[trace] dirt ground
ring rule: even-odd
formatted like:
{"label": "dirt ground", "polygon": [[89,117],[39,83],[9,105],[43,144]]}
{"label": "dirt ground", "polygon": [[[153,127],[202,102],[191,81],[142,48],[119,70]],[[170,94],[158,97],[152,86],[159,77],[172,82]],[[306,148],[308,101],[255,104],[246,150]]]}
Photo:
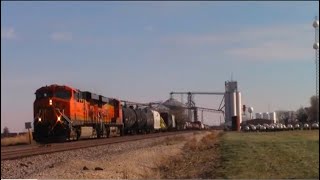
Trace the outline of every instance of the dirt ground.
{"label": "dirt ground", "polygon": [[[200,131],[183,135],[179,135],[165,138],[159,141],[152,142],[147,147],[125,150],[118,153],[103,155],[99,154],[93,158],[88,158],[77,155],[76,158],[60,162],[39,172],[34,173],[24,178],[51,179],[103,179],[147,179],[154,178],[158,179],[163,178],[178,178],[182,177],[197,178],[197,176],[203,176],[196,173],[190,174],[186,176],[184,171],[188,172],[190,168],[194,169],[198,167],[194,166],[186,166],[190,163],[198,163],[192,161],[200,159],[198,158],[188,159],[187,156],[195,156],[197,151],[202,151],[203,147],[198,148],[197,146],[207,146],[203,148],[207,150],[208,139],[217,137],[211,132]],[[205,158],[199,158],[203,160],[199,163],[205,163]],[[202,145],[204,141],[207,145]],[[210,156],[210,154],[205,154],[206,156]]]}

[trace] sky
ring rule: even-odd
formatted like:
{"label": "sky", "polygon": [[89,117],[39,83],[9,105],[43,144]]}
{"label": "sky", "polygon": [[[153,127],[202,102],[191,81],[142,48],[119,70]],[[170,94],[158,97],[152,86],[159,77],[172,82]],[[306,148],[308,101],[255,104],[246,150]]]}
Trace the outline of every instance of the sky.
{"label": "sky", "polygon": [[[109,97],[138,102],[166,101],[171,91],[199,91],[224,92],[224,82],[232,79],[238,81],[238,87],[242,94],[242,103],[253,107],[255,112],[262,112],[280,110],[296,110],[302,106],[309,106],[309,98],[315,94],[315,53],[312,47],[315,40],[312,24],[314,16],[318,14],[319,1],[291,2],[268,1],[264,2],[200,2],[196,1],[184,2],[153,1],[131,2],[105,2],[101,1],[91,2],[5,2],[1,1],[1,127],[7,126],[11,132],[24,131],[24,122],[31,122],[33,118],[33,103],[35,98],[34,91],[43,86],[53,84],[67,85],[82,90],[88,90]],[[223,97],[199,95],[195,97],[196,105],[217,109]],[[216,115],[206,114],[205,123],[214,124],[220,119]],[[181,96],[177,95],[176,99],[181,101]]]}

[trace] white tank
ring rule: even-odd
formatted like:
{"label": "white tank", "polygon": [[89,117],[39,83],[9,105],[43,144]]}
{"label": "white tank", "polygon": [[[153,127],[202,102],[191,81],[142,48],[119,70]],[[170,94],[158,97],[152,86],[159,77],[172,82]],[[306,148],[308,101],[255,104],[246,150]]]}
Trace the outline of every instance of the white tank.
{"label": "white tank", "polygon": [[176,128],[176,124],[175,117],[176,116],[172,115],[172,127],[175,128]]}
{"label": "white tank", "polygon": [[252,115],[253,111],[253,107],[248,107],[248,111],[250,115],[250,117],[248,118],[253,119]]}
{"label": "white tank", "polygon": [[231,114],[230,112],[231,115],[231,119],[233,115],[234,116],[237,116],[237,110],[236,97],[236,93],[231,93],[230,99],[231,105],[230,103],[231,107]]}
{"label": "white tank", "polygon": [[241,92],[237,92],[236,95],[236,111],[237,115],[239,118],[240,123],[242,123],[242,114],[241,111],[242,113],[241,109],[242,105],[241,104]]}
{"label": "white tank", "polygon": [[317,50],[319,49],[319,43],[314,43],[313,46],[314,49]]}
{"label": "white tank", "polygon": [[160,115],[158,111],[151,110],[153,114],[154,120],[154,128],[155,130],[159,130],[161,128],[160,123]]}
{"label": "white tank", "polygon": [[320,27],[319,26],[319,20],[315,20],[313,23],[313,27],[316,28]]}
{"label": "white tank", "polygon": [[256,119],[262,119],[262,113],[256,113],[255,115]]}
{"label": "white tank", "polygon": [[273,121],[273,123],[276,123],[277,119],[276,118],[276,112],[270,112],[269,115],[269,119]]}
{"label": "white tank", "polygon": [[265,112],[262,114],[262,118],[265,119],[269,119],[269,113],[268,112]]}

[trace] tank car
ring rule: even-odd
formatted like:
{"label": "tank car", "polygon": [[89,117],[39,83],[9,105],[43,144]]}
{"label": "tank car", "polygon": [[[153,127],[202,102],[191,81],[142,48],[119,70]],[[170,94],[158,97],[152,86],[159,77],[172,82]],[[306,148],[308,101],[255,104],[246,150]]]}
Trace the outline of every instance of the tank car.
{"label": "tank car", "polygon": [[309,129],[309,124],[307,123],[306,122],[303,126],[304,131],[305,130]]}
{"label": "tank car", "polygon": [[135,111],[134,111],[133,107],[129,107],[123,106],[125,107],[122,107],[123,116],[124,130],[126,134],[129,134],[134,133],[134,125],[137,123],[137,119]]}
{"label": "tank car", "polygon": [[153,131],[154,129],[154,118],[153,113],[151,109],[147,107],[148,108],[145,108],[141,111],[145,114],[146,120],[145,128],[144,130],[149,133]]}

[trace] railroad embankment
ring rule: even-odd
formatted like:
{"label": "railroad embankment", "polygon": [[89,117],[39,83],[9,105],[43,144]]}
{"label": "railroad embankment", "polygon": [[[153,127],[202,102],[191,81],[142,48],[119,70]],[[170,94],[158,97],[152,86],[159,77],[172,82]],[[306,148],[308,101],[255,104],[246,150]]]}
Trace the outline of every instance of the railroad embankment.
{"label": "railroad embankment", "polygon": [[167,179],[175,178],[184,179],[195,179],[202,178],[211,179],[215,178],[224,179],[284,179],[288,178],[309,179],[319,179],[319,130],[307,131],[266,132],[259,132],[245,133],[241,132],[201,131],[193,132],[166,137],[155,138],[101,146],[23,158],[22,159],[1,161],[1,178],[24,178],[47,179],[57,178],[62,179]]}

